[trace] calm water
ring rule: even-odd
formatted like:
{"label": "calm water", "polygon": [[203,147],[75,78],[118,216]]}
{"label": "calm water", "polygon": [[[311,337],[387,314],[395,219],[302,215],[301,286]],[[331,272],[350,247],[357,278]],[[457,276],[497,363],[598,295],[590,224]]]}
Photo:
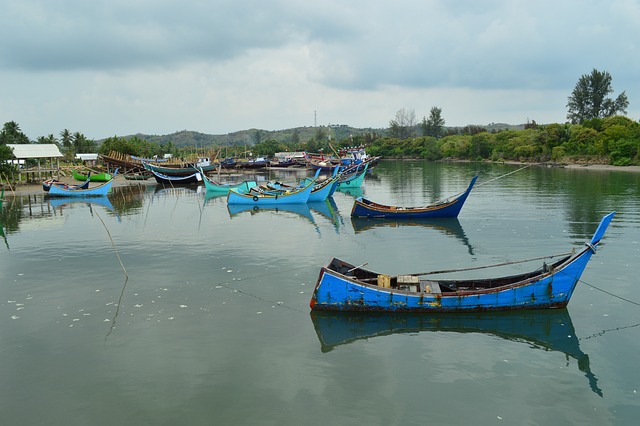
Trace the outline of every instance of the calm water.
{"label": "calm water", "polygon": [[[378,165],[360,192],[335,194],[331,202],[280,210],[229,211],[225,198],[209,198],[200,191],[144,187],[116,188],[107,205],[79,202],[58,205],[40,195],[6,200],[1,214],[0,271],[0,412],[1,424],[22,425],[301,425],[525,424],[529,425],[636,424],[640,414],[640,282],[640,175],[627,172],[604,172],[530,167],[501,178],[519,166],[387,161]],[[512,314],[416,316],[311,315],[307,305],[321,265],[334,256],[392,275],[490,264],[564,252],[589,239],[601,217],[613,209],[618,212],[566,310]],[[481,177],[457,220],[417,222],[352,221],[349,215],[354,196],[362,194],[377,201],[407,206],[425,204],[462,191],[475,173]],[[524,264],[504,270],[476,271],[485,275],[533,269],[540,264]],[[294,181],[293,174],[271,175],[282,181]]]}

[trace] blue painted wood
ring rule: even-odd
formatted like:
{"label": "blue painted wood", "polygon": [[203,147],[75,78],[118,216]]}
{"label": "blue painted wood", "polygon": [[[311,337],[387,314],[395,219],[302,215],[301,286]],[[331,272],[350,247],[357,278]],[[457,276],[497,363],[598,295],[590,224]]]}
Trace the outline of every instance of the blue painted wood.
{"label": "blue painted wood", "polygon": [[364,163],[363,162],[364,166],[360,165],[347,169],[339,174],[339,179],[335,189],[356,188],[360,188],[363,182],[364,182],[365,176],[369,166],[369,163]]}
{"label": "blue painted wood", "polygon": [[227,196],[227,204],[234,204],[267,205],[287,204],[306,203],[316,181],[313,181],[304,187],[292,190],[282,190],[264,191],[260,192],[253,188],[248,191],[231,189]]}
{"label": "blue painted wood", "polygon": [[56,183],[51,183],[48,193],[50,196],[79,197],[85,197],[106,196],[110,191],[118,171],[116,168],[112,177],[109,181],[92,188],[71,188],[67,185]]}
{"label": "blue painted wood", "polygon": [[[383,281],[378,273],[355,266],[334,258],[328,265],[322,268],[310,304],[313,310],[419,312],[450,312],[534,309],[566,307],[578,281],[614,214],[613,212],[603,218],[591,242],[578,252],[567,256],[548,266],[528,273],[491,279],[465,280],[420,280],[416,289],[401,289],[398,280],[401,276],[391,278],[391,284],[389,288],[382,286]],[[416,276],[411,274],[404,277]]]}
{"label": "blue painted wood", "polygon": [[207,192],[226,194],[232,189],[237,190],[244,190],[248,191],[253,187],[257,186],[257,182],[253,181],[245,181],[238,183],[219,183],[210,179],[203,172],[202,175],[203,179]]}
{"label": "blue painted wood", "polygon": [[356,198],[353,205],[351,215],[353,217],[387,218],[400,219],[405,218],[409,219],[422,218],[456,218],[463,206],[478,177],[476,175],[471,181],[466,191],[448,200],[430,205],[421,207],[399,207],[380,204],[361,197]]}

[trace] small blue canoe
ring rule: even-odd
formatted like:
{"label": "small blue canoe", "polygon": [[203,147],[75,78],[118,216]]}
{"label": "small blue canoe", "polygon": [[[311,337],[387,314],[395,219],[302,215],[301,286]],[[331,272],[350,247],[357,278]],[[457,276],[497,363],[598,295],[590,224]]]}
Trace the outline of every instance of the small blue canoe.
{"label": "small blue canoe", "polygon": [[87,197],[106,196],[110,191],[117,174],[118,169],[116,169],[112,177],[109,181],[94,187],[85,189],[81,188],[71,188],[67,185],[56,183],[52,183],[48,192],[49,196],[66,197]]}
{"label": "small blue canoe", "polygon": [[260,206],[265,205],[291,204],[306,203],[315,183],[315,179],[302,188],[291,190],[265,190],[258,187],[251,188],[249,191],[230,189],[227,197],[227,204],[247,204]]}
{"label": "small blue canoe", "polygon": [[256,186],[257,186],[257,182],[253,181],[244,181],[237,183],[219,183],[207,177],[201,169],[202,176],[205,186],[207,192],[222,194],[227,194],[231,189],[238,190],[243,190],[247,191]]}
{"label": "small blue canoe", "polygon": [[472,178],[468,188],[464,192],[449,198],[430,205],[419,207],[402,207],[386,205],[371,201],[362,197],[358,197],[354,202],[351,213],[351,217],[386,218],[400,219],[433,218],[456,218],[463,206],[476,181],[478,176]]}
{"label": "small blue canoe", "polygon": [[310,303],[311,310],[346,311],[423,312],[473,312],[557,308],[566,307],[583,272],[612,219],[615,213],[613,211],[602,219],[591,240],[581,250],[563,254],[529,260],[539,260],[562,256],[559,260],[532,271],[515,275],[492,278],[452,280],[419,279],[424,276],[455,272],[450,270],[426,272],[394,276],[377,273],[335,258],[326,266],[322,267]]}

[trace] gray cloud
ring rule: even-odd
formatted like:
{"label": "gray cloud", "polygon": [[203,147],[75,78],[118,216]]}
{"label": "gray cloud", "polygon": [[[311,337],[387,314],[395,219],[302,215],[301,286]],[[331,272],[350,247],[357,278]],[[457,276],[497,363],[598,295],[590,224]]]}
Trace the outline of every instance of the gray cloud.
{"label": "gray cloud", "polygon": [[420,117],[434,105],[443,106],[447,124],[458,125],[496,121],[565,121],[566,99],[579,77],[595,68],[611,72],[615,91],[626,90],[631,102],[630,116],[638,115],[636,79],[640,69],[636,24],[640,19],[639,0],[540,1],[535,3],[503,0],[481,1],[397,0],[314,1],[306,0],[165,1],[137,0],[94,1],[0,0],[0,75],[7,88],[0,102],[0,117],[20,122],[25,131],[32,126],[39,135],[58,132],[61,128],[72,127],[96,137],[134,131],[164,132],[185,129],[221,133],[251,127],[273,129],[308,124],[314,110],[321,109],[329,121],[384,128],[399,108],[414,108]]}

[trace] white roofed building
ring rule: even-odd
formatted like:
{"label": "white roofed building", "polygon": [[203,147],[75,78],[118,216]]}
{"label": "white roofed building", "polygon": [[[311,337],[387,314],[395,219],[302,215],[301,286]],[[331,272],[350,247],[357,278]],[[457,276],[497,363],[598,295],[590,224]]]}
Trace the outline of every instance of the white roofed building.
{"label": "white roofed building", "polygon": [[[21,182],[24,180],[28,181],[32,180],[37,181],[43,180],[43,176],[51,176],[55,173],[59,176],[60,167],[59,166],[59,160],[63,155],[56,144],[7,144],[7,146],[13,149],[14,164],[18,165],[18,181]],[[35,167],[28,167],[29,162],[25,160],[33,160],[37,163]]]}

